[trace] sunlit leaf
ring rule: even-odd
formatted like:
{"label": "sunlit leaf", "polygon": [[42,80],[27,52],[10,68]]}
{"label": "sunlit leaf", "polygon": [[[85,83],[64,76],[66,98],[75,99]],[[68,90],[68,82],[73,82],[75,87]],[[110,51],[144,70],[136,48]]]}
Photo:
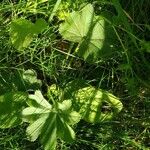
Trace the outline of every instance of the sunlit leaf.
{"label": "sunlit leaf", "polygon": [[34,26],[35,25],[28,20],[22,19],[16,19],[18,20],[14,20],[11,24],[11,28],[10,33],[12,43],[16,49],[21,50],[23,48],[27,47],[29,45],[33,38],[33,35],[32,30]]}
{"label": "sunlit leaf", "polygon": [[58,108],[63,111],[65,111],[69,110],[72,105],[72,104],[71,100],[65,100],[61,103],[58,103]]}
{"label": "sunlit leaf", "polygon": [[70,125],[73,125],[77,123],[81,120],[81,115],[77,112],[72,110],[72,101],[70,100],[65,100],[61,103],[58,103],[58,109],[60,109],[62,111],[60,115],[64,120],[65,121]]}
{"label": "sunlit leaf", "polygon": [[32,90],[37,89],[39,89],[41,86],[42,85],[41,80],[37,79],[37,73],[33,70],[30,69],[23,71],[22,74],[23,81],[25,85],[25,88],[28,89]]}
{"label": "sunlit leaf", "polygon": [[44,147],[45,150],[55,150],[57,142],[57,119],[56,121],[57,114],[55,113],[50,113],[46,121],[45,122],[41,132],[40,138],[41,142]]}
{"label": "sunlit leaf", "polygon": [[10,27],[10,37],[11,41],[15,48],[19,50],[23,50],[24,48],[28,47],[28,45],[32,42],[34,35],[38,34],[44,30],[42,29],[45,29],[47,25],[45,21],[42,19],[38,19],[34,25],[31,21],[21,18],[19,19],[13,20]]}
{"label": "sunlit leaf", "polygon": [[[76,97],[75,101],[76,105],[75,106],[75,110],[79,111],[82,115],[84,120],[85,120],[92,123],[97,123],[102,121],[106,121],[111,119],[113,118],[115,114],[119,113],[122,109],[123,106],[121,102],[117,97],[110,93],[106,91],[99,89],[95,89],[95,88],[91,86],[87,86],[89,87],[82,88],[76,92],[75,99]],[[103,112],[102,109],[104,106],[103,104],[104,102],[107,103],[105,112],[104,110]]]}
{"label": "sunlit leaf", "polygon": [[27,133],[27,135],[30,141],[35,141],[41,133],[43,126],[48,116],[49,115],[45,115],[41,117],[27,127],[26,131]]}
{"label": "sunlit leaf", "polygon": [[31,123],[38,119],[40,115],[41,116],[42,116],[50,112],[51,110],[50,109],[46,109],[34,107],[29,107],[25,108],[22,112],[22,118],[24,122],[28,122]]}
{"label": "sunlit leaf", "polygon": [[71,112],[68,112],[67,116],[65,113],[60,116],[63,116],[64,120],[70,125],[72,125],[76,124],[82,119],[80,114],[78,112],[74,111],[69,111]]}
{"label": "sunlit leaf", "polygon": [[52,84],[52,85],[48,87],[47,97],[48,95],[49,99],[53,98],[54,99],[58,99],[56,100],[60,99],[61,95],[62,97],[62,89],[61,89],[57,86],[55,85],[57,84]]}
{"label": "sunlit leaf", "polygon": [[38,138],[39,138],[45,150],[54,150],[56,147],[57,142],[57,138],[60,138],[65,141],[70,142],[75,139],[75,134],[73,130],[70,125],[72,125],[76,123],[81,119],[80,114],[76,112],[71,110],[72,103],[71,100],[64,100],[64,101],[60,103],[61,102],[55,103],[59,105],[55,105],[53,106],[47,102],[40,91],[36,91],[35,94],[30,95],[29,98],[35,102],[33,103],[29,103],[29,107],[25,108],[22,112],[22,117],[24,122],[29,122],[30,124],[27,129],[27,133],[29,140],[34,141]]}
{"label": "sunlit leaf", "polygon": [[79,11],[75,11],[71,13],[70,14],[67,18],[64,23],[61,24],[59,30],[64,39],[74,42],[78,42],[80,45],[78,49],[76,51],[78,55],[82,57],[86,60],[90,59],[96,60],[98,56],[99,52],[103,46],[104,40],[105,39],[104,28],[105,25],[104,20],[102,17],[96,17],[94,14],[94,10],[91,4],[87,4],[83,9]]}
{"label": "sunlit leaf", "polygon": [[[46,109],[51,109],[52,107],[46,100],[43,96],[41,92],[42,91],[37,90],[36,92],[35,90],[35,94],[30,94],[29,97],[31,99],[31,103],[28,104],[31,105],[29,104],[33,105],[31,104],[35,105],[38,105],[39,107],[48,108]],[[35,102],[32,102],[33,101]]]}

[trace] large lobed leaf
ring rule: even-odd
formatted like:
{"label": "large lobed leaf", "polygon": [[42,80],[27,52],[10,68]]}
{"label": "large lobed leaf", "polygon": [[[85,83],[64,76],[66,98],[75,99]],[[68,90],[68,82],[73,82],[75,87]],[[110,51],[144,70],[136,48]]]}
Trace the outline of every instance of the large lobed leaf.
{"label": "large lobed leaf", "polygon": [[30,107],[25,108],[22,112],[23,120],[29,122],[30,124],[26,130],[28,137],[31,141],[35,141],[39,136],[41,142],[43,145],[45,150],[54,150],[56,147],[57,139],[58,137],[65,141],[70,142],[75,139],[75,134],[73,130],[70,125],[77,123],[80,119],[80,114],[76,112],[71,110],[71,108],[72,104],[70,100],[66,100],[61,103],[56,103],[56,106],[53,106],[46,101],[42,95],[40,91],[36,91],[34,95],[33,94],[29,96],[30,100],[28,103]]}
{"label": "large lobed leaf", "polygon": [[79,43],[79,47],[76,51],[78,55],[84,58],[85,60],[90,61],[96,61],[96,60],[99,56],[99,51],[102,49],[105,38],[104,27],[105,25],[104,20],[102,17],[98,17],[94,15],[94,10],[91,4],[87,4],[81,11],[75,11],[71,13],[70,14],[64,23],[61,24],[59,30],[60,34],[62,35],[64,39],[74,42],[78,42]]}
{"label": "large lobed leaf", "polygon": [[[103,121],[107,121],[113,118],[115,114],[119,113],[122,110],[123,106],[119,98],[108,92],[100,89],[97,89],[91,86],[87,86],[89,87],[82,88],[77,91],[76,92],[75,97],[75,101],[76,105],[75,106],[75,110],[79,110],[79,111],[82,115],[84,120],[85,120],[91,123],[98,123]],[[102,109],[103,107],[108,107],[105,109],[107,110],[103,112]],[[104,101],[106,105],[107,104],[106,106],[104,105]]]}

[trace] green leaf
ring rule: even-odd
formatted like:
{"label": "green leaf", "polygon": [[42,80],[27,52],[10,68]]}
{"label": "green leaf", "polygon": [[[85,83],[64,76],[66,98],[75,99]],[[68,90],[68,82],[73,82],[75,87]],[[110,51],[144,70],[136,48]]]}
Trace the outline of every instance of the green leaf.
{"label": "green leaf", "polygon": [[53,98],[54,99],[61,99],[62,93],[62,89],[61,89],[57,86],[55,85],[57,84],[52,84],[52,85],[48,87],[48,91],[47,95],[49,98],[49,99]]}
{"label": "green leaf", "polygon": [[96,61],[96,60],[98,57],[99,51],[102,49],[105,37],[104,28],[104,20],[102,17],[98,17],[94,16],[94,10],[91,4],[87,4],[81,11],[72,12],[65,22],[61,24],[59,30],[64,39],[74,42],[78,42],[79,43],[79,47],[76,51],[78,55],[82,57],[86,60],[91,60]]}
{"label": "green leaf", "polygon": [[75,111],[71,111],[67,113],[67,116],[66,113],[65,113],[60,116],[63,116],[64,120],[70,125],[72,125],[77,124],[81,119],[81,115],[77,112]]}
{"label": "green leaf", "polygon": [[88,4],[90,5],[85,6],[81,11],[74,12],[70,13],[69,17],[67,18],[65,23],[61,24],[60,28],[59,29],[60,33],[62,34],[65,39],[75,42],[79,42],[82,41],[83,37],[85,37],[87,34],[91,25],[93,17],[94,14],[92,5]]}
{"label": "green leaf", "polygon": [[58,103],[58,109],[62,110],[61,111],[61,114],[60,115],[65,121],[66,122],[70,125],[73,125],[79,122],[81,118],[80,114],[77,112],[72,110],[72,101],[70,100],[65,100],[61,103]]}
{"label": "green leaf", "polygon": [[41,92],[42,91],[37,90],[36,92],[35,90],[35,94],[30,94],[29,97],[30,100],[32,100],[27,103],[31,106],[36,106],[34,107],[40,106],[38,107],[50,109],[52,108],[51,104],[49,104],[43,96]]}
{"label": "green leaf", "polygon": [[57,133],[61,139],[67,142],[72,142],[75,138],[75,134],[72,128],[59,116],[58,116],[57,120],[58,124],[58,128]]}
{"label": "green leaf", "polygon": [[34,24],[29,21],[25,19],[16,19],[18,20],[14,20],[11,24],[10,36],[12,44],[13,44],[16,49],[21,50],[22,48],[26,48],[31,42],[33,38],[33,36],[32,29],[34,28]]}
{"label": "green leaf", "polygon": [[57,114],[55,113],[50,113],[46,121],[45,122],[44,127],[43,125],[42,131],[40,136],[40,140],[43,145],[45,150],[55,150],[57,141],[57,119],[56,121]]}
{"label": "green leaf", "polygon": [[105,36],[104,31],[104,19],[99,17],[99,18],[92,22],[94,23],[90,26],[90,27],[88,32],[86,36],[83,40],[83,41],[80,45],[78,52],[77,50],[78,55],[82,57],[86,60],[92,61],[91,60],[93,59],[95,62],[99,56],[99,54],[102,48],[103,48]]}
{"label": "green leaf", "polygon": [[37,73],[33,70],[30,69],[23,71],[22,74],[23,81],[25,85],[26,89],[35,89],[40,88],[42,84],[41,81],[42,80],[37,79]]}
{"label": "green leaf", "polygon": [[21,114],[22,109],[25,107],[25,103],[27,99],[27,95],[25,93],[19,92],[13,93],[15,92],[11,92],[0,96],[0,128],[8,128],[16,126],[22,123],[22,119]]}
{"label": "green leaf", "polygon": [[28,137],[30,141],[35,141],[41,133],[43,127],[48,116],[47,114],[41,117],[31,124],[29,125],[26,131]]}
{"label": "green leaf", "polygon": [[75,133],[73,129],[65,122],[64,123],[64,133],[65,133],[63,138],[62,138],[64,141],[71,142],[75,139]]}
{"label": "green leaf", "polygon": [[118,113],[122,110],[123,106],[123,105],[120,100],[120,99],[115,96],[112,94],[106,91],[104,91],[104,100],[105,100],[110,103],[114,110],[114,113]]}
{"label": "green leaf", "polygon": [[57,16],[59,20],[65,20],[66,18],[69,14],[69,8],[70,4],[71,3],[67,2],[62,1],[61,4],[60,4],[58,9],[57,12],[55,11],[56,12],[56,16]]}
{"label": "green leaf", "polygon": [[47,25],[45,21],[42,19],[38,19],[34,25],[31,21],[25,19],[19,18],[21,19],[17,19],[13,21],[12,22],[10,28],[10,37],[11,41],[15,48],[19,50],[23,50],[25,48],[29,46],[29,45],[32,41],[35,34],[38,34],[44,30],[42,29],[45,29]]}
{"label": "green leaf", "polygon": [[43,109],[35,107],[29,107],[25,108],[22,112],[22,118],[24,122],[27,122],[31,123],[38,119],[40,115],[41,116],[42,116],[50,112],[52,110],[48,109]]}
{"label": "green leaf", "polygon": [[72,104],[70,100],[64,100],[61,104],[60,102],[56,105],[53,106],[46,101],[40,91],[36,91],[34,95],[33,94],[29,96],[30,99],[34,101],[34,103],[28,103],[30,107],[25,108],[22,112],[22,117],[25,122],[29,122],[30,124],[28,128],[27,129],[27,133],[28,137],[31,141],[35,141],[39,136],[41,143],[42,143],[45,150],[53,150],[56,148],[57,138],[57,137],[61,138],[66,141],[70,142],[75,138],[75,134],[73,130],[69,125],[69,124],[73,124],[77,123],[80,119],[80,114],[74,111],[72,113],[71,108]]}
{"label": "green leaf", "polygon": [[37,19],[37,21],[36,21],[32,32],[35,34],[38,34],[42,32],[47,26],[47,24],[45,20],[41,19]]}
{"label": "green leaf", "polygon": [[[87,86],[89,87],[82,88],[77,91],[75,95],[75,103],[74,107],[77,112],[78,110],[83,117],[83,119],[89,122],[93,123],[97,123],[102,121],[106,121],[112,119],[115,114],[119,113],[122,109],[123,106],[120,100],[116,97],[110,93],[106,91],[99,89],[95,89],[95,88],[91,86]],[[105,112],[102,111],[102,109],[104,106],[104,102],[108,104],[105,107],[107,108]],[[112,108],[111,109],[111,110],[108,109]]]}
{"label": "green leaf", "polygon": [[28,82],[32,84],[41,82],[37,79],[37,75],[35,71],[33,70],[32,70],[28,69],[30,70],[25,70],[23,73],[23,79],[27,82]]}
{"label": "green leaf", "polygon": [[27,129],[27,131],[26,129],[27,135],[30,141],[35,141],[39,136],[41,141],[41,142],[43,145],[45,150],[54,150],[56,146],[57,140],[57,133],[56,135],[57,127],[56,116],[57,114],[53,112],[43,109],[39,108],[27,107],[29,108],[25,108],[22,113],[24,120],[30,122],[30,124]]}
{"label": "green leaf", "polygon": [[71,100],[65,100],[61,103],[58,103],[58,108],[63,111],[66,111],[70,109],[72,105],[72,104]]}
{"label": "green leaf", "polygon": [[34,107],[28,107],[24,109],[22,113],[22,114],[26,116],[31,115],[35,115],[33,114],[39,115],[47,113],[48,113],[52,110],[47,109],[43,109]]}

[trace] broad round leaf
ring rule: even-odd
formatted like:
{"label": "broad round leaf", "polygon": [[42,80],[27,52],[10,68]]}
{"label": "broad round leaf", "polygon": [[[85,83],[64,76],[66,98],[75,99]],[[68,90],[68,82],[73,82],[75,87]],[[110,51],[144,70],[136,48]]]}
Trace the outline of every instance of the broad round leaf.
{"label": "broad round leaf", "polygon": [[16,19],[18,20],[14,20],[11,24],[10,37],[12,43],[16,49],[21,50],[29,45],[33,38],[33,35],[32,30],[34,26],[35,25],[28,20],[24,19]]}
{"label": "broad round leaf", "polygon": [[80,45],[78,49],[76,51],[78,55],[82,57],[86,60],[92,60],[93,58],[93,61],[97,59],[99,54],[99,52],[103,46],[104,41],[105,37],[104,28],[105,25],[104,20],[102,17],[96,17],[94,14],[94,10],[91,4],[87,4],[83,9],[79,11],[75,11],[71,13],[70,14],[64,23],[61,24],[59,30],[60,34],[62,35],[64,39],[74,42],[78,42]]}
{"label": "broad round leaf", "polygon": [[45,29],[47,25],[45,21],[42,19],[38,19],[34,25],[31,21],[21,18],[19,19],[13,20],[10,27],[10,38],[12,43],[17,50],[22,50],[27,47],[28,47],[28,46],[32,41],[35,34],[38,34],[44,30],[42,29]]}
{"label": "broad round leaf", "polygon": [[63,37],[64,38],[71,41],[76,42],[81,42],[83,39],[87,34],[92,23],[93,19],[94,12],[93,8],[91,4],[90,4],[86,6],[80,11],[75,11],[71,13],[70,14],[66,20],[65,23],[62,23],[59,29],[59,30]]}
{"label": "broad round leaf", "polygon": [[81,117],[80,113],[79,113],[75,111],[71,111],[66,114],[66,113],[61,114],[61,115],[68,124],[71,125],[77,124],[81,119]]}

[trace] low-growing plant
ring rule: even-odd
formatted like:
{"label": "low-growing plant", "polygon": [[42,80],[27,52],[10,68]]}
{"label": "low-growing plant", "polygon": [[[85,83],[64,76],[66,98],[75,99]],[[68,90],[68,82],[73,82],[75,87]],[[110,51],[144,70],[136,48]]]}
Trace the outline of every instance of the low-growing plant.
{"label": "low-growing plant", "polygon": [[[108,24],[107,20],[104,16],[100,15],[95,15],[93,6],[90,4],[88,4],[79,11],[74,11],[72,12],[66,17],[65,22],[60,25],[59,30],[60,33],[65,40],[68,40],[75,43],[78,43],[78,45],[75,50],[74,53],[77,53],[77,55],[83,58],[84,58],[85,61],[92,62],[97,62],[100,58],[104,57],[108,53],[110,53],[111,49],[111,44],[109,40],[107,40],[112,38],[110,37],[113,37],[112,31],[111,24]],[[109,35],[106,34],[106,32],[109,32]]]}
{"label": "low-growing plant", "polygon": [[[149,100],[146,95],[149,88],[148,78],[149,70],[148,53],[149,55],[149,42],[140,31],[149,30],[149,24],[137,23],[133,21],[135,8],[130,12],[123,9],[121,5],[125,1],[119,2],[118,0],[106,1],[95,1],[91,4],[86,0],[65,1],[61,0],[53,1],[43,0],[29,1],[19,0],[21,1],[3,1],[0,7],[0,63],[1,61],[0,72],[0,132],[14,131],[22,126],[22,130],[26,130],[26,139],[37,144],[39,139],[43,149],[48,150],[73,148],[74,149],[136,149],[147,149],[149,136],[149,111],[148,113]],[[7,149],[7,145],[0,142],[0,146]],[[10,141],[11,149],[17,149]],[[24,144],[25,148],[20,149],[29,149],[28,144]],[[143,3],[139,1],[134,5],[138,6]],[[134,30],[138,32],[142,36],[134,34]],[[124,104],[124,109],[121,101],[122,99]],[[32,150],[38,148],[33,146]]]}
{"label": "low-growing plant", "polygon": [[[75,133],[73,129],[73,125],[78,123],[82,119],[93,124],[111,120],[116,114],[120,112],[123,106],[118,98],[106,91],[87,85],[84,87],[80,87],[80,85],[73,86],[74,81],[68,83],[64,89],[62,89],[56,85],[51,85],[48,89],[48,93],[44,96],[48,98],[47,101],[42,94],[40,87],[42,82],[37,77],[35,70],[28,70],[24,71],[19,71],[13,74],[13,78],[8,82],[12,82],[14,89],[8,88],[9,93],[7,91],[0,96],[0,107],[2,107],[0,114],[1,121],[0,126],[2,128],[11,128],[25,122],[30,123],[26,130],[29,141],[34,141],[39,138],[45,150],[55,150],[57,143],[57,137],[64,141],[70,142],[75,139]],[[59,31],[63,38],[72,42],[79,43],[77,47],[75,48],[73,53],[76,53],[87,61],[95,63],[99,58],[101,50],[104,44],[105,36],[105,22],[103,17],[94,15],[94,7],[90,4],[88,4],[79,11],[75,11],[67,14],[62,24],[60,24]],[[41,19],[37,19],[35,23],[23,18],[17,18],[10,23],[10,39],[15,49],[20,53],[24,51],[30,44],[35,36],[42,32],[47,26],[46,20]],[[60,4],[61,1],[57,1],[49,21],[53,18],[54,14],[58,15],[58,19],[60,16],[60,9],[58,14],[55,12]],[[29,94],[27,93],[34,90],[34,94]],[[27,3],[27,6],[32,5],[32,3]],[[1,86],[5,86],[2,81]],[[106,107],[103,112],[102,107]],[[37,4],[34,8],[36,10]]]}
{"label": "low-growing plant", "polygon": [[[26,130],[27,136],[30,141],[34,141],[39,138],[45,150],[55,150],[57,142],[57,137],[67,142],[72,142],[75,138],[75,133],[73,129],[73,125],[78,123],[82,119],[88,122],[93,123],[99,123],[105,121],[111,120],[114,116],[116,114],[120,112],[122,108],[122,104],[118,98],[108,92],[95,88],[91,86],[87,86],[81,89],[77,84],[75,88],[72,83],[75,81],[73,81],[67,84],[69,85],[63,90],[54,85],[48,88],[49,89],[47,95],[48,101],[44,98],[40,90],[36,90],[34,94],[28,94],[24,92],[12,92],[6,93],[0,97],[0,107],[2,107],[0,113],[1,122],[0,123],[0,128],[11,128],[20,124],[24,122],[30,123]],[[36,79],[36,76],[32,70],[27,70],[23,75],[22,81],[30,83],[30,86],[40,81]],[[103,101],[108,103],[107,107],[111,106],[114,110],[110,112],[107,112],[108,108],[103,113],[102,111]]]}

